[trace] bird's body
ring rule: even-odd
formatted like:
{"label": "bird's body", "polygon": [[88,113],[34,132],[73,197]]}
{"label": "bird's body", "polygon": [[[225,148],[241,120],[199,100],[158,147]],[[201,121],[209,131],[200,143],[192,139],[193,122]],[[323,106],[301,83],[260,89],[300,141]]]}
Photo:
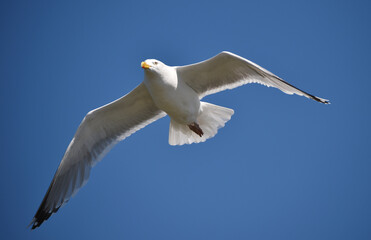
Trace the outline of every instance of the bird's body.
{"label": "bird's body", "polygon": [[216,56],[200,63],[174,67],[168,66],[157,60],[149,59],[142,63],[145,73],[144,81],[128,94],[113,102],[89,112],[80,125],[66,151],[42,202],[31,223],[33,229],[38,227],[72,197],[86,182],[89,176],[90,170],[114,145],[150,123],[168,115],[170,116],[169,145],[181,145],[202,142],[214,136],[220,128],[224,127],[225,123],[230,120],[234,110],[201,101],[204,96],[224,90],[234,88],[249,83],[259,83],[269,87],[275,87],[288,94],[297,94],[327,104],[328,100],[309,94],[295,87],[263,68],[248,60],[229,52],[222,52]]}
{"label": "bird's body", "polygon": [[[166,69],[163,74],[157,74],[151,71],[145,71],[144,84],[149,92],[156,106],[160,109],[165,112],[173,119],[179,123],[188,125],[196,121],[198,115],[200,110],[200,102],[198,94],[185,83],[177,77],[176,69],[165,65],[161,63],[157,63],[162,65],[161,67]],[[151,59],[146,61],[152,61]]]}

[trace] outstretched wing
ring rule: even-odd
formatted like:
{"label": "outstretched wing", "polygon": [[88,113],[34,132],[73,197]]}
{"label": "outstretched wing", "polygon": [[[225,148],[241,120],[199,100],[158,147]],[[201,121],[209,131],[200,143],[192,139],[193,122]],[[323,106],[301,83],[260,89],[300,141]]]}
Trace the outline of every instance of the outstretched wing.
{"label": "outstretched wing", "polygon": [[232,89],[248,83],[259,83],[269,87],[275,87],[287,94],[295,94],[307,97],[322,103],[329,104],[328,100],[317,97],[301,90],[286,82],[277,76],[254,63],[244,58],[229,52],[221,52],[221,53],[212,58],[199,63],[183,66],[176,67],[178,78],[184,81],[199,94],[201,98],[207,95],[228,89]]}
{"label": "outstretched wing", "polygon": [[77,130],[75,135],[68,147],[43,200],[31,223],[33,229],[40,226],[46,220],[71,198],[86,182],[89,176],[91,167],[96,163],[118,142],[122,140],[154,121],[167,115],[155,106],[147,90],[143,84],[139,84],[133,91],[121,98],[111,103],[89,112],[85,117]]}

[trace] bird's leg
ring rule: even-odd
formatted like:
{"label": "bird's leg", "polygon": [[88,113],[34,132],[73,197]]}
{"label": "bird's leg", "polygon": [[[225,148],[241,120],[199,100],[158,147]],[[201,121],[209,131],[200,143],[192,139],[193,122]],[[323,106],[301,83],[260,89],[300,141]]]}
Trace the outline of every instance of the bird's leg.
{"label": "bird's leg", "polygon": [[194,122],[188,125],[188,126],[190,129],[191,130],[201,137],[202,137],[203,133],[204,134],[202,130],[196,122]]}

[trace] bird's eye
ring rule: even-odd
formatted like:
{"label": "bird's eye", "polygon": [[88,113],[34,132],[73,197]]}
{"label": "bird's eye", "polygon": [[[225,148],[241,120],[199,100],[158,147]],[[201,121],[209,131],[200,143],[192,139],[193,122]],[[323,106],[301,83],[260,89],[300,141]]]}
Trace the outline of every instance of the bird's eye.
{"label": "bird's eye", "polygon": [[159,63],[156,61],[155,60],[154,65],[157,65]]}

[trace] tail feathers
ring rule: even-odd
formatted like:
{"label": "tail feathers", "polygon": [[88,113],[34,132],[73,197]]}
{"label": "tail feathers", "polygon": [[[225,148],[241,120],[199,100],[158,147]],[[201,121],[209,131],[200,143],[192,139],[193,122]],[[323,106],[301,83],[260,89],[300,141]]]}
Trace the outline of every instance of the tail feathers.
{"label": "tail feathers", "polygon": [[201,112],[197,118],[197,122],[204,133],[202,137],[191,131],[187,125],[181,124],[171,119],[169,133],[169,145],[179,145],[195,143],[203,142],[210,138],[214,137],[217,133],[219,128],[224,127],[226,122],[230,120],[232,116],[235,112],[231,109],[219,106],[204,102],[201,102]]}

